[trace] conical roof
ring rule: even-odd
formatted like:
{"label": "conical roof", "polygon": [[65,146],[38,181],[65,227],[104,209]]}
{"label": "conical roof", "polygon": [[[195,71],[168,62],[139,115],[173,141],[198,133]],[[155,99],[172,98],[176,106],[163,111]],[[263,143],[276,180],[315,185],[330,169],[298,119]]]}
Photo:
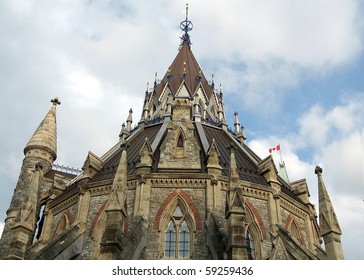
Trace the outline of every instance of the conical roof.
{"label": "conical roof", "polygon": [[184,82],[192,95],[201,84],[203,87],[209,99],[211,95],[214,88],[209,84],[202,71],[195,57],[192,52],[191,47],[188,42],[184,41],[181,46],[176,56],[164,77],[161,82],[157,86],[155,91],[158,97],[161,94],[167,83],[171,90],[173,95],[175,95],[183,82]]}
{"label": "conical roof", "polygon": [[57,156],[57,136],[56,113],[56,106],[60,104],[58,98],[56,98],[51,100],[52,106],[30,139],[27,144],[24,150],[24,155],[29,150],[33,148],[39,148],[47,150],[52,156],[53,160],[55,160]]}

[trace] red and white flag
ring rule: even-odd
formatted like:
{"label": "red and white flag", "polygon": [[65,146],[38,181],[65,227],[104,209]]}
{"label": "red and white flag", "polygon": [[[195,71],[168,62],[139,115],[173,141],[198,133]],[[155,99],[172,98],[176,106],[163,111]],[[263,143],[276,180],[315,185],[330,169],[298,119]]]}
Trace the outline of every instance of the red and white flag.
{"label": "red and white flag", "polygon": [[279,151],[280,149],[280,145],[278,145],[272,148],[269,148],[269,152],[272,153],[274,151]]}

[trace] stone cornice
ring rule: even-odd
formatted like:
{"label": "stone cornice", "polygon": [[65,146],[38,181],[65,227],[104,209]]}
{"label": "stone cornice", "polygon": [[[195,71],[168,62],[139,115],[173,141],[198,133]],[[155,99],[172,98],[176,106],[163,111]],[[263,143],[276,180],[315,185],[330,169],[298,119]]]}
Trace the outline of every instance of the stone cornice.
{"label": "stone cornice", "polygon": [[55,215],[66,209],[67,209],[76,204],[77,204],[79,195],[74,195],[72,196],[71,196],[61,202],[55,203],[56,201],[51,202],[50,209],[51,207],[54,214]]}

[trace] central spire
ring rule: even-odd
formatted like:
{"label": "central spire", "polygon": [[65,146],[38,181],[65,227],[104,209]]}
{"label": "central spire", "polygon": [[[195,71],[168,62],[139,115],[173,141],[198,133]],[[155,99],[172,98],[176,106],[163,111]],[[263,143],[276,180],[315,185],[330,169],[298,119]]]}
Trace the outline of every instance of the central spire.
{"label": "central spire", "polygon": [[184,33],[181,38],[181,46],[185,43],[189,44],[187,45],[190,46],[191,44],[190,37],[191,36],[187,33],[193,29],[193,25],[191,21],[189,20],[188,19],[188,4],[186,4],[186,16],[185,20],[181,22],[180,27],[183,32],[184,30]]}

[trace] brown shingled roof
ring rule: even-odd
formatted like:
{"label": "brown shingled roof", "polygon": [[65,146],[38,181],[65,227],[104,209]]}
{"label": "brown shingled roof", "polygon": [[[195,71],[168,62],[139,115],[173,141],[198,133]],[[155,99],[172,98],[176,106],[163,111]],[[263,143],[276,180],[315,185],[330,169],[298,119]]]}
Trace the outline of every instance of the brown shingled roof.
{"label": "brown shingled roof", "polygon": [[209,99],[213,89],[209,84],[201,70],[199,65],[191,50],[190,46],[185,42],[184,42],[175,58],[167,72],[160,83],[157,85],[156,89],[157,97],[159,97],[163,90],[166,84],[168,83],[171,89],[173,94],[176,94],[184,78],[187,87],[192,94],[196,91],[200,83],[201,83]]}
{"label": "brown shingled roof", "polygon": [[[207,140],[211,145],[212,139],[215,139],[218,148],[220,153],[220,164],[223,169],[222,175],[229,176],[230,164],[230,153],[228,147],[233,140],[227,135],[227,133],[220,128],[214,127],[207,125],[203,125]],[[258,171],[258,167],[249,157],[246,153],[239,148],[235,150],[235,156],[237,164],[240,179],[246,181],[263,185],[267,186],[269,185],[264,177]]]}
{"label": "brown shingled roof", "polygon": [[[139,163],[139,153],[142,146],[144,142],[146,137],[148,137],[149,141],[153,142],[162,124],[159,124],[146,127],[136,135],[128,142],[127,155],[127,165],[128,163],[127,169],[129,175],[134,173],[136,165]],[[109,159],[104,162],[102,167],[100,171],[93,177],[92,181],[99,181],[114,178],[120,160],[121,154],[121,148],[119,148]]]}

